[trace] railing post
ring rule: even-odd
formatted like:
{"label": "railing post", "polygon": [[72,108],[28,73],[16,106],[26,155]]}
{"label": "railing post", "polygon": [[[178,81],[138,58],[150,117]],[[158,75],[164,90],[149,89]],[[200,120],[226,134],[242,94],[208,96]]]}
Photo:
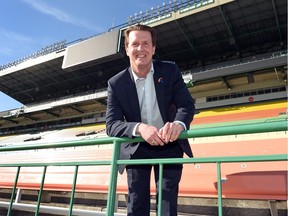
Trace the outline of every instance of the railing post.
{"label": "railing post", "polygon": [[78,170],[79,166],[77,164],[75,167],[74,176],[72,188],[72,191],[70,199],[69,211],[68,215],[70,216],[72,215],[74,200],[75,193],[76,187],[77,178],[78,174]]}
{"label": "railing post", "polygon": [[163,182],[162,184],[163,178],[163,165],[161,162],[159,165],[159,173],[158,188],[158,198],[157,215],[162,215],[162,195],[163,191],[162,188]]}
{"label": "railing post", "polygon": [[35,212],[35,216],[38,216],[40,206],[42,194],[44,185],[45,179],[46,174],[47,166],[44,166],[42,177],[40,188],[38,196],[38,199],[36,208]]}
{"label": "railing post", "polygon": [[20,170],[21,167],[19,165],[17,168],[17,172],[15,178],[13,189],[11,195],[10,203],[9,208],[7,214],[7,216],[11,216],[12,210],[12,208],[14,196],[16,189],[19,176]]}
{"label": "railing post", "polygon": [[108,193],[107,202],[107,207],[106,216],[113,216],[114,214],[115,205],[115,201],[117,182],[118,169],[118,165],[117,163],[119,159],[120,147],[121,143],[114,140],[113,143],[113,153],[112,157],[111,166],[110,180]]}
{"label": "railing post", "polygon": [[216,165],[217,163],[217,180],[218,196],[218,216],[222,216],[223,215],[222,208],[222,187],[221,172],[221,162],[217,162]]}

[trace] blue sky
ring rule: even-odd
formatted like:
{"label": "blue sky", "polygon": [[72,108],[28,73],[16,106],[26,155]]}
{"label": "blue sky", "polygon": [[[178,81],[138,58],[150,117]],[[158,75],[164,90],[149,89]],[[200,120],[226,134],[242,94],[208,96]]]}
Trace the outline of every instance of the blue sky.
{"label": "blue sky", "polygon": [[[81,38],[85,38],[106,31],[110,28],[125,23],[131,15],[149,10],[153,7],[161,6],[165,1],[166,5],[170,1],[162,0],[144,0],[140,1],[130,0],[1,0],[0,27],[0,65],[5,64],[31,54],[39,50],[43,47],[65,39],[68,43]],[[0,92],[0,111],[4,111],[20,107],[23,105]]]}

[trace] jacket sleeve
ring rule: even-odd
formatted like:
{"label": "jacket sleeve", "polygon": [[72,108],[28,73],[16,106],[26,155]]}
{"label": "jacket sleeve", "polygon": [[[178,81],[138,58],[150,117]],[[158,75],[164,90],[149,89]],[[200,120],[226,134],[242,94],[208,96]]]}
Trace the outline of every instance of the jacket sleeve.
{"label": "jacket sleeve", "polygon": [[194,116],[195,110],[194,100],[188,90],[178,67],[174,62],[165,62],[159,65],[158,70],[164,71],[163,76],[165,88],[165,96],[166,122],[180,121],[185,124],[187,130],[189,129],[191,121],[192,121]]}
{"label": "jacket sleeve", "polygon": [[118,83],[114,80],[109,80],[108,83],[107,109],[106,112],[106,131],[107,135],[115,137],[126,137],[133,138],[133,135],[132,135],[134,127],[136,126],[137,122],[126,121],[126,113],[124,108],[123,110],[123,106],[127,106],[128,101],[127,100],[127,94],[125,97],[125,93],[123,89],[119,89],[119,83]]}

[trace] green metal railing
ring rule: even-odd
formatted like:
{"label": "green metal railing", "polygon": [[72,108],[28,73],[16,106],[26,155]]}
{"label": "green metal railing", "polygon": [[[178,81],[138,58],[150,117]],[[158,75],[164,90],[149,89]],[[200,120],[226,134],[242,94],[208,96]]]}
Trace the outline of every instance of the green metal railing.
{"label": "green metal railing", "polygon": [[[198,158],[159,159],[141,160],[119,160],[120,145],[124,142],[135,142],[142,141],[142,138],[137,138],[133,139],[109,137],[110,138],[103,138],[86,140],[82,140],[66,142],[37,144],[31,145],[5,146],[0,148],[0,152],[18,151],[53,148],[59,148],[94,145],[114,144],[112,160],[104,161],[66,162],[42,163],[32,163],[10,164],[0,164],[0,167],[18,167],[12,192],[7,215],[10,216],[12,212],[14,195],[17,187],[17,183],[21,167],[43,167],[43,171],[41,183],[39,191],[35,215],[37,216],[40,210],[41,198],[42,193],[45,180],[46,171],[48,166],[75,166],[74,176],[71,195],[68,215],[72,215],[73,209],[74,198],[77,181],[78,170],[79,166],[111,165],[110,181],[108,193],[106,215],[110,216],[114,215],[115,198],[116,194],[118,167],[121,164],[159,164],[159,188],[162,188],[162,181],[163,165],[168,164],[180,164],[203,163],[216,163],[217,167],[218,209],[218,215],[221,216],[223,214],[222,209],[222,196],[221,173],[221,164],[224,163],[247,162],[287,161],[287,154],[271,155],[246,156],[232,157],[220,157]],[[189,138],[230,135],[271,132],[280,131],[287,131],[287,123],[286,119],[281,121],[238,125],[193,129],[182,132],[178,139]],[[161,202],[158,202],[158,215],[162,215]],[[162,191],[160,189],[157,199],[162,200]]]}

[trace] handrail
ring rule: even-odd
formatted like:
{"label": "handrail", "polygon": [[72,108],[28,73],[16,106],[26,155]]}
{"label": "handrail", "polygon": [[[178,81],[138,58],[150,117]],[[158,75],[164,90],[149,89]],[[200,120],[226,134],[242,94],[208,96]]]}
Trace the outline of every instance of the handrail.
{"label": "handrail", "polygon": [[[111,137],[107,138],[104,138],[53,143],[41,143],[43,144],[8,146],[0,147],[0,152],[18,151],[38,149],[57,148],[83,146],[91,145],[114,144],[112,161],[59,162],[43,163],[0,164],[0,167],[17,167],[18,169],[14,184],[13,191],[15,192],[21,167],[40,166],[44,167],[35,215],[37,215],[40,208],[41,195],[43,188],[47,166],[75,166],[73,183],[68,215],[72,215],[73,209],[73,203],[78,171],[78,166],[107,165],[111,165],[110,181],[107,202],[107,210],[106,215],[110,216],[114,215],[114,208],[117,182],[118,166],[121,164],[159,164],[159,181],[163,180],[162,179],[163,165],[175,163],[183,164],[190,163],[217,163],[218,209],[218,214],[222,216],[222,199],[221,176],[221,163],[250,162],[277,161],[283,161],[287,160],[287,154],[271,155],[244,156],[232,157],[220,157],[198,158],[186,158],[142,160],[119,160],[120,145],[124,142],[134,142],[143,141],[143,138],[128,139],[130,138],[122,138]],[[283,131],[287,131],[287,120],[281,121],[235,125],[195,129],[182,132],[179,139],[188,138],[230,135]],[[14,192],[11,196],[10,204],[7,215],[11,215],[13,204],[13,198]],[[161,202],[158,203],[158,209],[161,216]],[[162,196],[162,192],[160,189],[159,194],[159,200]]]}
{"label": "handrail", "polygon": [[[258,162],[279,161],[283,161],[288,160],[288,154],[278,154],[276,155],[264,155],[244,156],[222,157],[213,157],[193,158],[171,159],[173,158],[167,159],[151,159],[123,160],[119,160],[118,165],[123,164],[129,165],[133,165],[138,164],[136,165],[159,164],[159,182],[162,182],[163,165],[168,164],[175,164],[210,163],[216,163],[217,167],[217,176],[218,198],[218,216],[222,216],[222,192],[221,169],[221,163],[225,163],[248,162]],[[162,197],[162,191],[159,191],[159,200],[161,200],[160,197]],[[162,210],[161,209],[161,202],[158,203],[158,209]],[[160,183],[158,188],[161,188]]]}
{"label": "handrail", "polygon": [[[204,128],[200,128],[184,131],[180,134],[179,139],[190,138],[208,137],[215,136],[234,135],[239,134],[262,133],[267,132],[286,131],[288,127],[286,119],[282,119],[284,120],[263,123],[261,122],[249,124],[232,125]],[[57,148],[81,146],[86,146],[98,144],[98,145],[109,144],[116,142],[140,142],[144,140],[139,137],[133,139],[125,138],[111,137],[106,138],[89,139],[81,140],[75,140],[62,142],[44,143],[26,145],[22,145],[4,146],[0,147],[0,152],[9,151],[29,150],[40,149]]]}

